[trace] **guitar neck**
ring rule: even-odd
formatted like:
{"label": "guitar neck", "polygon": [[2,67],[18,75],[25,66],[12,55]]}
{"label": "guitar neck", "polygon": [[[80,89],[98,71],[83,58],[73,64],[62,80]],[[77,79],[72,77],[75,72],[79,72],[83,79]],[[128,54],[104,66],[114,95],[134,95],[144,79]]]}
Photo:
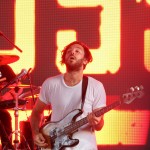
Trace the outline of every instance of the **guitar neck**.
{"label": "guitar neck", "polygon": [[[82,118],[81,120],[74,122],[70,125],[65,128],[65,133],[68,133],[66,134],[71,133],[72,133],[78,129],[79,128],[88,123],[88,121],[87,117]],[[104,114],[114,108],[122,104],[122,101],[120,100],[118,101],[117,101],[99,110],[98,110],[95,112],[93,113],[97,116],[95,117],[98,117]]]}
{"label": "guitar neck", "polygon": [[102,115],[116,107],[122,104],[122,101],[120,100],[118,101],[117,101],[99,110],[94,113],[96,117],[98,117]]}

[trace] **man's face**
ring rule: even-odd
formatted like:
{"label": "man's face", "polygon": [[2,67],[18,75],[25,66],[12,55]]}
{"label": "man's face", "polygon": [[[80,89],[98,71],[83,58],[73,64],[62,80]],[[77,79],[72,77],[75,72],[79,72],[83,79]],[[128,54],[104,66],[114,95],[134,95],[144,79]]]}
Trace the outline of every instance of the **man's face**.
{"label": "man's face", "polygon": [[81,45],[77,44],[74,44],[70,46],[66,53],[65,58],[65,63],[68,70],[68,71],[71,70],[69,71],[73,70],[71,71],[75,70],[79,70],[82,69],[83,65],[87,63],[86,59],[84,58],[85,52],[84,54],[84,49]]}

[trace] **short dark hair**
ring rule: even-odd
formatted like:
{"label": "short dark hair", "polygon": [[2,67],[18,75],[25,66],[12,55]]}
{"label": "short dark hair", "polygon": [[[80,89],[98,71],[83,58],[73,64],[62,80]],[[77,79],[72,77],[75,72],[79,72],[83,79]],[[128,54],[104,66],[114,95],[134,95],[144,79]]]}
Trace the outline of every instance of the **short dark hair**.
{"label": "short dark hair", "polygon": [[[93,58],[89,49],[85,44],[79,41],[75,41],[73,42],[72,42],[66,46],[64,48],[61,52],[61,61],[60,61],[62,65],[65,64],[65,56],[67,51],[72,45],[77,44],[81,45],[82,46],[84,50],[85,56],[84,56],[88,62],[88,63],[93,61]],[[86,66],[85,64],[84,68],[84,70]]]}

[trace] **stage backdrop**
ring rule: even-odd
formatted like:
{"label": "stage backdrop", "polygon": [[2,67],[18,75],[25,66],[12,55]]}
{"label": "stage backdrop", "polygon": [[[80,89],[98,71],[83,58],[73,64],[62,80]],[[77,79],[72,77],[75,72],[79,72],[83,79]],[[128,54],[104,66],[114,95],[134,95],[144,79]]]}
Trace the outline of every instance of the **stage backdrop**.
{"label": "stage backdrop", "polygon": [[[97,142],[101,150],[102,149],[124,149],[122,148],[141,150],[145,149],[148,150],[150,146],[150,76],[150,0],[66,0],[0,0],[0,55],[10,54],[11,55],[18,55],[21,59],[9,65],[15,70],[16,74],[20,73],[22,69],[28,69],[32,68],[30,76],[34,86],[40,87],[45,79],[50,76],[53,76],[65,72],[65,67],[60,65],[61,51],[65,45],[75,40],[78,40],[83,42],[90,48],[94,61],[88,65],[84,73],[95,78],[103,83],[107,94],[107,103],[110,104],[115,101],[132,86],[144,85],[145,97],[136,100],[131,104],[118,107],[105,114],[105,125],[101,132],[96,132]],[[32,109],[34,104],[31,99],[28,109]],[[26,117],[22,117],[25,112],[20,112],[22,115],[18,118],[25,121]],[[26,79],[25,84],[31,83]],[[19,47],[23,52],[18,51]],[[13,113],[11,110],[12,116],[14,120]]]}

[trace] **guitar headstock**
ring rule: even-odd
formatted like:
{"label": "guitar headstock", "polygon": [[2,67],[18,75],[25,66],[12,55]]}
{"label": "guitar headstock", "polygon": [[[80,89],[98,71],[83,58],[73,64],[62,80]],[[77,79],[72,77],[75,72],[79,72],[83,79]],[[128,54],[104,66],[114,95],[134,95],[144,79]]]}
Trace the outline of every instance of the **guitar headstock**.
{"label": "guitar headstock", "polygon": [[142,85],[140,86],[131,87],[130,89],[130,92],[123,94],[122,97],[124,103],[129,104],[134,100],[137,98],[142,98],[144,94],[144,90],[143,92],[144,87]]}

